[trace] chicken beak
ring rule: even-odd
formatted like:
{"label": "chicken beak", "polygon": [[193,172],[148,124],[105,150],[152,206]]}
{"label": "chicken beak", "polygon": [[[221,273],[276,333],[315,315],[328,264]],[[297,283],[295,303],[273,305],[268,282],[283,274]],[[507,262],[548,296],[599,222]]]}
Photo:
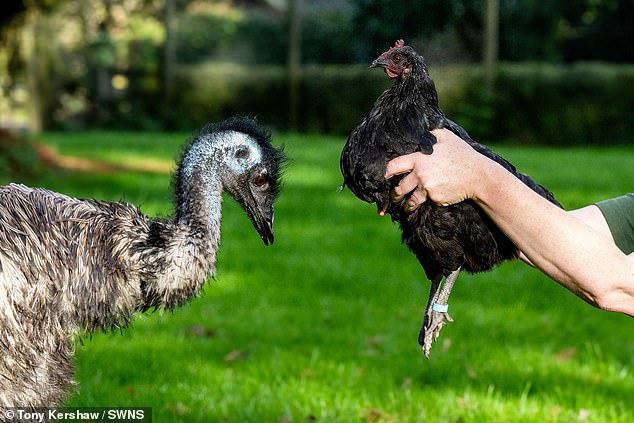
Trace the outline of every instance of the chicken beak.
{"label": "chicken beak", "polygon": [[370,64],[370,68],[375,68],[380,67],[384,68],[388,65],[389,59],[385,54],[382,54],[382,55],[378,57]]}

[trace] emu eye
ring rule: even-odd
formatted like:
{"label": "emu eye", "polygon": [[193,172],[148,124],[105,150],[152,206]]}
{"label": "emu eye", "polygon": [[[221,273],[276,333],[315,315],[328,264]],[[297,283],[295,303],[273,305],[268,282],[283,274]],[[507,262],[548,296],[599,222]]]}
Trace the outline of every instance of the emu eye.
{"label": "emu eye", "polygon": [[254,184],[258,187],[262,187],[266,185],[267,184],[267,180],[265,176],[261,175],[257,175],[254,180]]}
{"label": "emu eye", "polygon": [[245,148],[239,148],[234,154],[234,156],[239,159],[245,159],[249,157],[249,151]]}

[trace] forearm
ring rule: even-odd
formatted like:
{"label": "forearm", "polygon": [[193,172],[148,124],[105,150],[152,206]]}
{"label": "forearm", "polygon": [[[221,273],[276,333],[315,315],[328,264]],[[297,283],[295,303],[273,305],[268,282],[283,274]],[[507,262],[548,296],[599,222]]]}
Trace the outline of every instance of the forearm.
{"label": "forearm", "polygon": [[386,178],[401,174],[406,174],[394,189],[393,198],[396,202],[405,199],[405,210],[411,211],[427,200],[442,205],[456,204],[469,198],[475,200],[522,252],[527,261],[588,302],[598,307],[621,312],[634,316],[634,258],[628,257],[617,248],[607,228],[600,228],[601,222],[578,213],[564,211],[542,198],[496,162],[476,152],[466,143],[450,131],[442,129],[432,131],[438,140],[431,155],[416,153],[395,158],[387,164]]}
{"label": "forearm", "polygon": [[599,307],[622,312],[634,316],[634,261],[622,253],[610,238],[605,236],[570,214],[546,201],[497,164],[489,161],[482,175],[483,179],[474,193],[474,199],[516,245],[531,262],[549,276],[588,302]]}

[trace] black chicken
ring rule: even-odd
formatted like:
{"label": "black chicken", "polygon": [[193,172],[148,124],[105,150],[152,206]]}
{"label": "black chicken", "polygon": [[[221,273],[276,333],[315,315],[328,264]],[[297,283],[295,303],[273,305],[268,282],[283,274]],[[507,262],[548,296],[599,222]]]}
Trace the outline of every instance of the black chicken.
{"label": "black chicken", "polygon": [[477,272],[487,271],[504,260],[516,258],[519,254],[517,248],[473,201],[468,200],[448,207],[443,207],[427,201],[410,214],[403,212],[402,203],[393,203],[390,192],[403,175],[385,180],[386,163],[394,157],[419,151],[430,155],[437,139],[429,131],[438,128],[447,128],[456,134],[478,152],[496,161],[536,192],[558,206],[553,194],[526,175],[517,172],[513,165],[486,147],[474,141],[463,128],[447,118],[439,107],[435,85],[429,75],[423,58],[399,39],[393,47],[373,61],[371,67],[380,67],[396,82],[378,98],[370,112],[351,133],[342,152],[340,164],[345,183],[358,198],[369,203],[376,203],[380,215],[387,213],[400,224],[403,241],[417,257],[431,283],[430,295],[418,341],[427,357],[443,326],[453,320],[447,312],[447,300],[460,271]]}

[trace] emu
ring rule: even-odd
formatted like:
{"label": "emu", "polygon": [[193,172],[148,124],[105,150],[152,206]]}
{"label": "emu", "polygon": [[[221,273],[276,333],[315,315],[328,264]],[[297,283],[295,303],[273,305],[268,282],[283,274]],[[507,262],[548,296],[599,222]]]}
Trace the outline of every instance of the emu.
{"label": "emu", "polygon": [[271,145],[269,135],[252,120],[245,118],[232,118],[223,122],[209,125],[193,136],[183,150],[173,181],[176,197],[176,211],[173,219],[164,220],[147,217],[136,208],[126,203],[78,199],[46,190],[15,184],[0,187],[0,412],[9,406],[30,408],[59,405],[73,386],[73,335],[127,326],[136,312],[154,308],[169,310],[181,306],[199,293],[206,280],[214,274],[220,235],[222,191],[227,191],[244,208],[266,246],[273,243],[274,202],[279,192],[284,153]]}

